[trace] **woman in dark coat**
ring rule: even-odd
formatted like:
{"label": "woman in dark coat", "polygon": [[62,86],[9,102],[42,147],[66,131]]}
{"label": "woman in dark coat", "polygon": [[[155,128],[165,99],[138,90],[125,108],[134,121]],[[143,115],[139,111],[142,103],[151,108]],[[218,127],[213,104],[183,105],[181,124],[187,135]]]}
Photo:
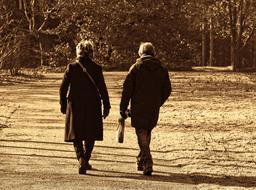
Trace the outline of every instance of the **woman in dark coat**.
{"label": "woman in dark coat", "polygon": [[131,125],[135,128],[139,146],[140,147],[140,151],[137,162],[138,166],[138,170],[143,170],[144,175],[151,175],[153,163],[152,158],[150,151],[150,147],[151,131],[157,124],[159,113],[160,108],[164,103],[170,95],[171,91],[171,84],[167,68],[161,64],[161,62],[155,57],[155,53],[154,46],[149,42],[140,44],[139,53],[140,58],[138,58],[135,64],[131,67],[129,72],[124,82],[122,96],[120,106],[120,112],[121,116],[125,119],[127,117],[126,112],[128,105],[131,100]]}
{"label": "woman in dark coat", "polygon": [[[91,165],[88,163],[96,140],[103,140],[103,128],[102,115],[104,120],[108,116],[110,108],[109,96],[104,79],[101,66],[98,65],[92,61],[93,51],[93,45],[91,41],[86,40],[79,43],[76,48],[77,59],[73,64],[69,64],[65,72],[63,80],[60,87],[60,97],[61,113],[66,114],[65,129],[65,142],[73,142],[79,164],[79,174],[85,174],[87,169],[91,169]],[[103,114],[102,114],[101,101],[103,101]],[[84,148],[83,145],[83,140],[84,142]]]}

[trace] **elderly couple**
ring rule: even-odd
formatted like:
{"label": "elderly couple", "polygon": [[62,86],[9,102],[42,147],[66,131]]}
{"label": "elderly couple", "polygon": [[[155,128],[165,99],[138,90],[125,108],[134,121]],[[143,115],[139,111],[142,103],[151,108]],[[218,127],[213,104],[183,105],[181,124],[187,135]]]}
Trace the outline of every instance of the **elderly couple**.
{"label": "elderly couple", "polygon": [[[92,168],[89,162],[94,146],[96,140],[103,140],[103,126],[102,117],[105,119],[109,114],[111,108],[107,88],[103,76],[102,67],[96,64],[93,60],[93,43],[88,40],[83,40],[77,45],[76,50],[77,60],[73,63],[68,65],[62,82],[60,88],[60,97],[61,113],[66,114],[65,127],[65,142],[73,142],[77,158],[79,162],[79,174],[86,174],[86,171]],[[122,118],[127,119],[127,109],[130,101],[131,117],[131,123],[135,130],[140,150],[137,159],[137,170],[142,171],[144,175],[151,175],[153,171],[153,161],[150,151],[151,131],[157,124],[160,108],[171,94],[171,84],[167,69],[155,56],[155,49],[151,42],[141,43],[138,51],[139,57],[131,67],[124,81],[120,107],[120,114]],[[103,101],[103,114],[101,107]]]}

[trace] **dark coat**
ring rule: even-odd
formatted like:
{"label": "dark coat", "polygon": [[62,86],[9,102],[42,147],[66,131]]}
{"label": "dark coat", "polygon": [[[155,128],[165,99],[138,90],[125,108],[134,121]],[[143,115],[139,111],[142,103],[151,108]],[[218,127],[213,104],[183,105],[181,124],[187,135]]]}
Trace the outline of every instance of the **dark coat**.
{"label": "dark coat", "polygon": [[120,111],[125,111],[129,104],[131,99],[131,123],[133,127],[138,128],[153,129],[156,125],[158,120],[160,107],[161,107],[170,95],[172,90],[171,86],[171,82],[169,77],[167,68],[161,64],[161,62],[156,58],[152,56],[144,56],[141,58],[137,59],[136,64],[132,65],[126,78],[123,85],[123,89],[121,101],[120,106]]}
{"label": "dark coat", "polygon": [[103,140],[103,126],[102,117],[101,98],[103,101],[104,109],[110,109],[110,105],[108,92],[106,86],[103,75],[101,66],[98,65],[89,59],[84,59],[79,61],[84,65],[88,72],[94,80],[100,92],[100,97],[97,90],[93,84],[77,62],[69,64],[65,72],[63,80],[60,87],[60,104],[65,107],[67,101],[66,117],[65,126],[65,141],[67,142],[77,140]]}

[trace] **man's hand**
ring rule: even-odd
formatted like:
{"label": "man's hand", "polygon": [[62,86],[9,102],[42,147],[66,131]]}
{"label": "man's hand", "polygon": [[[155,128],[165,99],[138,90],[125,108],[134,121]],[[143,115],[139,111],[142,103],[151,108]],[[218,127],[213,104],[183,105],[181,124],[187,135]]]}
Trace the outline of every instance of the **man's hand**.
{"label": "man's hand", "polygon": [[126,111],[122,111],[121,109],[120,114],[123,119],[126,119],[128,117],[126,113]]}

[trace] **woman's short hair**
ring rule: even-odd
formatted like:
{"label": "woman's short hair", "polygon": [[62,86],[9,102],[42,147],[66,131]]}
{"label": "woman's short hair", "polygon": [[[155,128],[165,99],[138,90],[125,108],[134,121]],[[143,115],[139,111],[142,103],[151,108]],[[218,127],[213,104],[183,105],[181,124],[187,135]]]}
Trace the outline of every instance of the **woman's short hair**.
{"label": "woman's short hair", "polygon": [[151,42],[142,42],[140,45],[139,50],[138,52],[139,56],[146,55],[150,55],[155,56],[155,48]]}
{"label": "woman's short hair", "polygon": [[79,42],[76,47],[76,54],[77,58],[86,57],[92,58],[93,57],[94,45],[92,41],[90,40],[83,40]]}

